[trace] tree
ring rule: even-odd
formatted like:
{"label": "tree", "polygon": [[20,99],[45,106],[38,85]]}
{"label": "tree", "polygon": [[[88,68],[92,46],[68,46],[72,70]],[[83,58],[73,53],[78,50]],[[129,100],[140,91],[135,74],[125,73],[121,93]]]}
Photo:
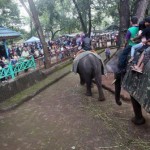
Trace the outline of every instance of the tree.
{"label": "tree", "polygon": [[82,12],[80,10],[76,0],[73,0],[73,2],[75,6],[78,13],[78,14],[81,24],[83,32],[87,33],[87,26],[85,24],[84,20],[82,16]]}
{"label": "tree", "polygon": [[32,18],[37,32],[42,44],[44,53],[45,64],[45,68],[49,68],[51,66],[50,61],[49,53],[48,52],[47,47],[47,43],[45,41],[45,37],[44,37],[42,29],[40,23],[38,16],[38,14],[34,3],[33,0],[28,0],[29,8],[30,6],[30,12],[28,9],[25,4],[23,0],[20,0],[21,3],[24,7],[30,16]]}
{"label": "tree", "polygon": [[119,45],[118,45],[119,47],[123,45],[122,44],[124,43],[124,34],[127,30],[127,29],[129,26],[130,16],[129,1],[130,0],[120,0],[118,7],[119,15],[120,22],[119,29]]}
{"label": "tree", "polygon": [[[145,13],[148,5],[150,2],[150,0],[135,0],[131,1],[127,0],[120,0],[119,6],[118,9],[120,21],[119,39],[119,44],[120,42],[119,48],[123,43],[124,35],[124,31],[126,31],[129,26],[130,14],[131,14],[138,17],[140,21],[141,20],[145,17]],[[130,9],[129,5],[130,3],[128,2],[132,2],[132,4],[134,4]],[[136,8],[131,8],[134,6]],[[133,12],[131,11],[134,10]]]}
{"label": "tree", "polygon": [[117,25],[119,24],[119,17],[118,6],[119,0],[95,0],[94,2],[95,8],[97,12],[97,15],[96,13],[95,17],[99,16],[99,21],[102,20],[100,23],[104,20],[102,19],[105,19],[105,17],[110,17],[112,18],[114,23]]}
{"label": "tree", "polygon": [[78,14],[79,18],[82,28],[82,30],[84,33],[88,33],[89,35],[90,36],[92,24],[91,19],[92,18],[91,13],[91,7],[92,3],[91,0],[72,0],[74,4]]}
{"label": "tree", "polygon": [[54,0],[48,1],[50,0],[44,0],[42,1],[38,0],[37,3],[38,9],[39,11],[41,24],[47,34],[50,35],[49,33],[51,33],[51,39],[53,39],[57,33],[62,33],[62,34],[67,32],[71,32],[71,30],[76,30],[78,24],[73,15],[74,10],[72,8],[70,1],[66,0]]}
{"label": "tree", "polygon": [[16,26],[20,24],[21,24],[21,19],[20,19],[18,6],[11,0],[0,0],[0,24],[1,26],[5,26],[9,27]]}
{"label": "tree", "polygon": [[135,15],[136,16],[137,16],[141,22],[142,19],[143,21],[146,11],[147,7],[150,2],[150,0],[137,0],[136,2],[135,9],[135,13],[134,11]]}
{"label": "tree", "polygon": [[60,31],[61,30],[58,23],[60,21],[60,17],[58,12],[56,10],[56,1],[52,0],[50,1],[46,0],[40,1],[41,0],[37,1],[38,11],[39,9],[40,18],[42,25],[42,26],[47,34],[50,30],[52,36],[50,37],[53,39],[56,33]]}

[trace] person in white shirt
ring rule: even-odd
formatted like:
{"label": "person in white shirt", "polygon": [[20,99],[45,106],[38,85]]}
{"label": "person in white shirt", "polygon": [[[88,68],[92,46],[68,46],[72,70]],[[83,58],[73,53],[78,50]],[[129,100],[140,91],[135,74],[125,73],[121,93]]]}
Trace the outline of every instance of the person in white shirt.
{"label": "person in white shirt", "polygon": [[[28,51],[27,47],[23,47],[23,49],[21,57],[26,58],[26,59],[30,58],[30,55]],[[24,72],[27,72],[28,70],[29,69],[25,69]]]}
{"label": "person in white shirt", "polygon": [[22,52],[21,57],[28,58],[29,58],[30,55],[27,49],[27,47],[23,47],[23,51]]}

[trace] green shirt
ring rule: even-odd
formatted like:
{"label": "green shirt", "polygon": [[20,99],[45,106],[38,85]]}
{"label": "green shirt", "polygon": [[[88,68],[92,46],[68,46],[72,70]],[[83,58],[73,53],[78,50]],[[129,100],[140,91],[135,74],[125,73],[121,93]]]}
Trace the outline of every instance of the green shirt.
{"label": "green shirt", "polygon": [[136,37],[138,35],[139,27],[137,26],[132,26],[134,27],[130,27],[128,30],[130,33],[130,38],[128,41],[128,45],[133,46],[137,44],[135,43],[131,40],[131,39]]}

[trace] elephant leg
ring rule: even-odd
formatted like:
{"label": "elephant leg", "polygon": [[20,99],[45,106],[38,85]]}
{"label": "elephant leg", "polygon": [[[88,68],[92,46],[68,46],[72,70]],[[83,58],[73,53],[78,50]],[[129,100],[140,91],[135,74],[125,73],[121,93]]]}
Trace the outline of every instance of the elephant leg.
{"label": "elephant leg", "polygon": [[135,117],[132,118],[132,122],[137,125],[141,125],[145,123],[145,119],[142,114],[142,111],[141,106],[131,95],[131,100],[134,112],[135,116]]}
{"label": "elephant leg", "polygon": [[79,73],[80,79],[80,84],[83,85],[85,84],[85,81],[81,75]]}
{"label": "elephant leg", "polygon": [[122,102],[120,100],[121,86],[121,73],[116,73],[115,76],[116,81],[115,82],[115,98],[116,102],[118,105],[122,105]]}
{"label": "elephant leg", "polygon": [[86,77],[86,82],[85,80],[87,89],[86,94],[88,96],[92,96],[91,87],[92,81],[90,77]]}
{"label": "elephant leg", "polygon": [[100,101],[104,101],[105,99],[105,98],[102,88],[102,81],[101,76],[99,77],[95,77],[95,81],[99,92],[99,96],[98,100]]}

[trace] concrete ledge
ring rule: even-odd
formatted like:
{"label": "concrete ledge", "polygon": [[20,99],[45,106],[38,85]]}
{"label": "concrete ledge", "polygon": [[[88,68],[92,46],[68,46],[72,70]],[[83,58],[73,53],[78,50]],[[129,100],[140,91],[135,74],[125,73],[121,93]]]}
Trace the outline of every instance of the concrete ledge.
{"label": "concrete ledge", "polygon": [[43,77],[40,71],[38,70],[34,70],[36,71],[32,71],[28,73],[28,74],[21,77],[16,78],[16,79],[5,84],[1,84],[0,87],[0,93],[1,91],[0,98],[0,102],[1,102],[11,97],[25,89],[31,86],[37,82],[42,80],[43,78]]}
{"label": "concrete ledge", "polygon": [[51,67],[51,68],[43,70],[40,71],[46,76],[50,75],[51,74],[56,71],[58,71],[58,70],[63,68],[70,64],[71,64],[73,59],[71,59],[71,58],[61,63]]}
{"label": "concrete ledge", "polygon": [[71,65],[68,66],[52,74],[43,80],[41,81],[43,82],[39,82],[28,88],[17,94],[9,99],[8,99],[5,101],[0,103],[0,112],[3,112],[14,109],[22,104],[27,101],[34,97],[34,96],[38,94],[42,91],[46,89],[48,87],[62,78],[71,72],[70,69]]}
{"label": "concrete ledge", "polygon": [[3,84],[0,85],[0,102],[2,102],[12,97],[18,93],[30,87],[46,78],[49,75],[63,68],[71,63],[72,63],[71,59],[68,60],[50,68],[50,69],[37,70],[33,70],[26,73],[25,74],[25,75],[18,77],[14,80],[7,83]]}

